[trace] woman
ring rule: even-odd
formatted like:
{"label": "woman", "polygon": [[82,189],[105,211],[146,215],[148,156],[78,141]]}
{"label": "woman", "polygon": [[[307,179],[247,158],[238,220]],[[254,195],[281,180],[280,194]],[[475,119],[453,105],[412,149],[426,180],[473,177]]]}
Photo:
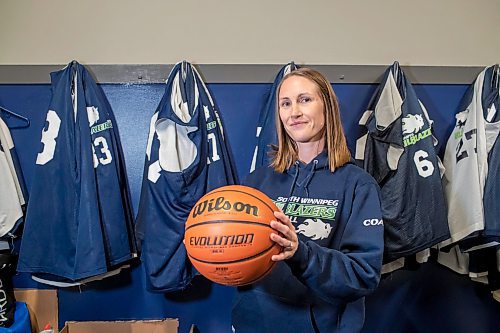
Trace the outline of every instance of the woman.
{"label": "woman", "polygon": [[258,169],[247,177],[245,185],[259,189],[275,201],[283,212],[275,212],[276,221],[270,223],[275,232],[271,234],[271,239],[283,247],[283,251],[271,259],[278,263],[266,277],[252,285],[239,288],[232,314],[233,329],[236,333],[253,332],[356,332],[362,329],[364,318],[364,297],[375,289],[379,282],[383,251],[383,225],[377,183],[365,172],[350,162],[350,155],[342,127],[337,99],[328,80],[316,70],[301,68],[286,75],[277,89],[277,121],[278,145],[275,149],[271,166]]}

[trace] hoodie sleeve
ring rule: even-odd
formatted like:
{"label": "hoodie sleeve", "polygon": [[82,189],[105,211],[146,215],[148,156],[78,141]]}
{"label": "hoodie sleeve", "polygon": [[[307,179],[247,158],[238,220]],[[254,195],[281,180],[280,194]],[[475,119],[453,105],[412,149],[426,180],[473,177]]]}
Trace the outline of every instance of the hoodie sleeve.
{"label": "hoodie sleeve", "polygon": [[293,257],[286,261],[297,278],[315,292],[317,296],[328,302],[333,302],[339,298],[351,301],[367,295],[376,288],[380,279],[384,245],[383,240],[383,226],[378,187],[375,183],[366,183],[355,188],[350,214],[344,224],[340,221],[339,225],[340,229],[336,231],[341,233],[340,245],[337,250],[321,246],[311,241],[304,242],[300,241],[298,249]]}

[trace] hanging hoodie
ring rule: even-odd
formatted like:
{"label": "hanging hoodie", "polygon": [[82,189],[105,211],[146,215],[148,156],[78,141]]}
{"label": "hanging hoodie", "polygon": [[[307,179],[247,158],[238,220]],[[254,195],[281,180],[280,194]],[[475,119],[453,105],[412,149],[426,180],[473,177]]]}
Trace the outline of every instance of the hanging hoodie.
{"label": "hanging hoodie", "polygon": [[374,180],[360,168],[349,162],[332,173],[329,168],[327,153],[323,152],[307,165],[297,162],[288,170],[280,174],[268,167],[261,167],[249,175],[243,184],[259,189],[270,197],[292,221],[299,239],[298,249],[292,258],[278,263],[269,274],[255,284],[238,288],[238,294],[233,306],[232,323],[236,333],[259,332],[360,332],[364,319],[364,297],[375,289],[379,281],[383,250],[383,226],[378,187]]}
{"label": "hanging hoodie", "polygon": [[25,187],[21,169],[19,163],[12,138],[8,127],[0,116],[0,239],[8,241],[12,236],[23,219],[25,206],[27,201],[27,192]]}
{"label": "hanging hoodie", "polygon": [[451,237],[439,245],[445,247],[458,242],[463,250],[471,250],[487,246],[498,244],[500,233],[500,210],[498,200],[499,190],[500,144],[498,144],[498,135],[500,131],[500,116],[497,111],[500,107],[498,85],[493,81],[498,79],[498,73],[495,73],[495,66],[491,66],[482,71],[466,93],[456,116],[455,127],[447,143],[444,159],[444,163],[446,168],[444,186],[448,203],[448,218]]}
{"label": "hanging hoodie", "polygon": [[370,173],[381,187],[381,196],[385,233],[385,245],[384,262],[389,263],[399,258],[415,254],[432,246],[449,237],[444,196],[441,181],[442,165],[437,155],[435,146],[437,142],[432,133],[432,123],[425,108],[416,95],[411,83],[407,80],[397,61],[387,69],[381,82],[359,124],[363,126],[366,134],[357,140],[356,157],[362,164],[364,169]]}
{"label": "hanging hoodie", "polygon": [[276,101],[276,97],[277,89],[283,77],[287,74],[299,68],[292,62],[281,68],[279,72],[275,78],[265,104],[260,112],[256,132],[256,144],[250,169],[250,173],[260,166],[269,165],[269,158],[268,154],[269,150],[269,146],[277,143],[276,130],[275,123],[277,102]]}
{"label": "hanging hoodie", "polygon": [[201,196],[218,187],[236,183],[235,173],[224,134],[222,123],[215,104],[208,90],[195,68],[186,61],[175,65],[167,79],[165,93],[156,111],[151,119],[139,209],[136,228],[138,236],[142,241],[142,260],[145,266],[147,288],[152,291],[167,292],[185,289],[198,272],[192,266],[187,256],[183,242],[185,223],[191,209]]}
{"label": "hanging hoodie", "polygon": [[19,256],[18,271],[31,273],[42,282],[64,286],[105,275],[129,262],[136,254],[131,205],[121,145],[113,112],[103,92],[83,66],[74,61],[59,71],[51,73],[52,95],[40,141],[40,151],[37,156],[32,185]]}

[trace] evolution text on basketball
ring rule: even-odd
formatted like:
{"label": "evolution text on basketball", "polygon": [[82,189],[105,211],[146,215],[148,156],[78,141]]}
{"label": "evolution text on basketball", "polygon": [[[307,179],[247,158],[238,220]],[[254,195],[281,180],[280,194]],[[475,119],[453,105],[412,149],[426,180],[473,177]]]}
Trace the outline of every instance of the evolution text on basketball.
{"label": "evolution text on basketball", "polygon": [[252,244],[254,237],[253,232],[248,234],[223,235],[217,236],[196,236],[190,237],[189,242],[191,246],[201,246],[224,245],[231,245]]}

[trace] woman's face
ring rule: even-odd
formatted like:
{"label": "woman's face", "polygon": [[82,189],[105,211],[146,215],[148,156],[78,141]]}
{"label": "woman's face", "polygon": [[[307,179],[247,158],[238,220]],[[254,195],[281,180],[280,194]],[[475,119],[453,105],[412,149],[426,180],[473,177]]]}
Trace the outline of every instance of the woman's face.
{"label": "woman's face", "polygon": [[278,95],[278,101],[279,115],[286,131],[291,138],[298,143],[316,142],[322,138],[325,120],[324,111],[324,104],[317,87],[313,82],[308,79],[298,76],[291,76],[283,81]]}

